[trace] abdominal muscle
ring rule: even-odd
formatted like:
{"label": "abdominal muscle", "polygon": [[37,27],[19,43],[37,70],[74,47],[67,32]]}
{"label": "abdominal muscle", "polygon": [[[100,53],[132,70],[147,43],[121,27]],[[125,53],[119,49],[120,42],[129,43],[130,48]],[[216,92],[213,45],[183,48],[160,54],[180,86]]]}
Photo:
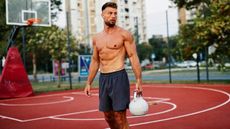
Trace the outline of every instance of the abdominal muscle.
{"label": "abdominal muscle", "polygon": [[115,50],[109,49],[99,52],[100,62],[100,72],[103,73],[109,73],[118,71],[124,69],[124,63],[125,53],[124,48],[119,48],[121,49]]}

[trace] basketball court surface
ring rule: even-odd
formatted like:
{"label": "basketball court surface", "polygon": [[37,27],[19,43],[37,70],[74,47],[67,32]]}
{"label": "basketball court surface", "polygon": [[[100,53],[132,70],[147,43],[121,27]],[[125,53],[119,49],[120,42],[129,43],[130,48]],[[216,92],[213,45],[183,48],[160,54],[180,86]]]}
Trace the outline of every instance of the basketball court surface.
{"label": "basketball court surface", "polygon": [[[145,84],[143,86],[145,99],[149,105],[149,110],[147,115],[141,116],[131,116],[128,110],[128,120],[131,129],[230,129],[230,89],[229,85],[219,85],[197,84]],[[98,111],[98,90],[94,88],[92,97],[88,97],[84,95],[83,91],[75,90],[43,94],[22,98],[0,100],[0,128],[3,129],[45,129],[43,128],[52,129],[106,129],[108,126],[105,121],[102,113]],[[131,86],[131,93],[135,87]]]}
{"label": "basketball court surface", "polygon": [[[230,85],[218,85],[196,84],[143,84],[144,94],[144,99],[149,103],[149,110],[147,114],[143,116],[131,116],[128,110],[128,121],[131,129],[230,129]],[[103,113],[98,111],[98,89],[93,89],[93,97],[88,97],[84,95],[83,91],[77,90],[42,94],[29,97],[12,99],[4,99],[0,100],[0,129],[106,129],[108,126],[103,117]],[[7,25],[14,25],[8,45],[11,46],[14,42],[19,31],[20,27],[27,26],[51,26],[51,4],[49,0],[6,0],[6,21]],[[131,93],[135,87],[131,86]]]}

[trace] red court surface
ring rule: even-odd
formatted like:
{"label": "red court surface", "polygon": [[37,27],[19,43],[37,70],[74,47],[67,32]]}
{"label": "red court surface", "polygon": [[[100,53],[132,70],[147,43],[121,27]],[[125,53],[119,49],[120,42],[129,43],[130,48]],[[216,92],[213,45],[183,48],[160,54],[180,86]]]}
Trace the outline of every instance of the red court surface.
{"label": "red court surface", "polygon": [[[196,84],[148,84],[143,85],[144,93],[144,98],[149,102],[149,111],[147,115],[139,117],[131,116],[128,112],[128,119],[131,129],[230,129],[230,85],[218,85]],[[0,129],[104,129],[108,127],[103,118],[103,114],[98,111],[98,90],[94,88],[92,97],[85,96],[82,91],[75,90],[62,92],[58,92],[33,96],[31,97],[0,100]],[[131,89],[133,92],[133,85]]]}

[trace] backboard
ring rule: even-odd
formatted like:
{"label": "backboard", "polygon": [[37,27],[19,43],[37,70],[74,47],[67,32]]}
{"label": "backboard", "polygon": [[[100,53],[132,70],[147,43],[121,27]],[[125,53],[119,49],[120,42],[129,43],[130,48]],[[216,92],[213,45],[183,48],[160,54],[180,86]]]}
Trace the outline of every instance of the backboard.
{"label": "backboard", "polygon": [[33,26],[51,26],[51,13],[50,4],[51,6],[50,0],[6,0],[6,21],[7,25],[16,25],[23,26],[27,25],[27,20],[32,18],[35,19],[40,19],[41,21],[42,22],[36,23],[34,23]]}

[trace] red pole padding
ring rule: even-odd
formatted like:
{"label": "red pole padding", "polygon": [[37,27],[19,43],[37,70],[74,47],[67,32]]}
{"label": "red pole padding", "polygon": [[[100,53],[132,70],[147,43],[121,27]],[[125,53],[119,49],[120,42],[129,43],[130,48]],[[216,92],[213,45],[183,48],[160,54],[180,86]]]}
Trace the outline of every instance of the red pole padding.
{"label": "red pole padding", "polygon": [[32,87],[25,69],[19,52],[17,48],[15,47],[11,47],[8,52],[5,63],[0,80],[0,98],[9,98],[24,97],[32,95],[33,93]]}

